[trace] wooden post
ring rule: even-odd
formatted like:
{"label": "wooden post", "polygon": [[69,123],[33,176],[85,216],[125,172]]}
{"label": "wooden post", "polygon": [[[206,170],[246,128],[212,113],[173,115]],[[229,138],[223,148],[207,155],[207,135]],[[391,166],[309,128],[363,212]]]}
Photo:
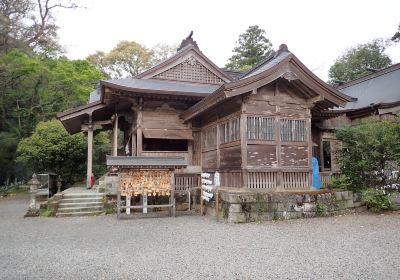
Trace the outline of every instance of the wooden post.
{"label": "wooden post", "polygon": [[119,115],[115,114],[114,126],[113,137],[113,149],[112,154],[113,156],[117,156],[118,154],[118,116]]}
{"label": "wooden post", "polygon": [[312,189],[313,189],[313,185],[312,166],[312,150],[313,148],[312,143],[313,145],[312,137],[311,118],[311,114],[310,109],[308,109],[309,111],[308,113],[309,117],[306,122],[307,128],[307,137],[306,135],[308,142],[308,165],[310,169],[308,173],[309,184],[309,188]]}
{"label": "wooden post", "polygon": [[89,122],[87,132],[87,146],[88,144],[87,151],[87,177],[86,186],[88,189],[91,188],[92,165],[93,155],[93,130],[92,117],[93,116],[89,115]]}
{"label": "wooden post", "polygon": [[126,214],[129,215],[131,214],[130,210],[132,209],[128,208],[129,207],[131,206],[131,198],[130,196],[126,196],[126,208],[127,206],[126,210]]}
{"label": "wooden post", "polygon": [[[117,192],[117,218],[119,221],[120,217],[120,212],[121,208],[120,210],[121,202],[121,196],[120,187],[118,183]],[[121,176],[122,175],[118,175],[118,180],[120,183]]]}
{"label": "wooden post", "polygon": [[216,199],[215,208],[215,212],[217,223],[219,220],[219,192],[217,187],[216,189]]}
{"label": "wooden post", "polygon": [[241,155],[242,161],[241,165],[242,169],[242,181],[241,183],[242,187],[248,187],[247,185],[248,181],[247,179],[248,175],[247,168],[247,116],[245,113],[245,104],[242,103],[242,112],[240,116],[240,127],[241,147]]}
{"label": "wooden post", "polygon": [[148,212],[147,206],[148,204],[148,197],[147,193],[145,194],[143,194],[143,214],[147,214]]}
{"label": "wooden post", "polygon": [[[283,172],[281,168],[281,154],[282,150],[281,143],[281,136],[280,115],[280,105],[276,105],[276,112],[277,116],[275,118],[275,136],[276,142],[275,140],[276,145],[276,149],[277,165],[279,169],[277,173],[277,189],[283,190]],[[278,98],[280,94],[279,89],[278,80],[275,85],[275,97]]]}
{"label": "wooden post", "polygon": [[143,104],[143,100],[141,97],[139,100],[139,107],[137,113],[137,120],[136,139],[137,142],[136,147],[137,151],[136,154],[137,156],[141,156],[142,152],[142,138],[143,140],[142,131],[142,121],[143,115],[142,117]]}

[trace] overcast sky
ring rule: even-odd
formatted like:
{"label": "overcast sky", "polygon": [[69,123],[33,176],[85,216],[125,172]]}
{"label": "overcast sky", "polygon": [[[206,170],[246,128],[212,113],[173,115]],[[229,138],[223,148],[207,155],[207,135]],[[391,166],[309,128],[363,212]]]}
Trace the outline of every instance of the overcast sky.
{"label": "overcast sky", "polygon": [[[347,0],[294,1],[289,0],[279,1],[232,0],[228,1],[214,0],[181,1],[177,0],[76,0],[83,9],[60,11],[57,17],[57,22],[60,27],[59,34],[61,43],[66,49],[68,57],[73,59],[84,58],[98,50],[109,51],[121,40],[132,40],[150,47],[158,43],[177,44],[193,30],[195,39],[203,53],[219,66],[223,67],[230,56],[238,38],[250,25],[258,25],[265,30],[275,49],[282,43],[286,43],[291,51],[308,67],[323,80],[327,80],[328,70],[335,60],[346,48],[378,38],[388,38],[394,34],[400,22],[400,1],[392,0],[369,1]],[[394,62],[400,62],[400,43],[386,50]]]}

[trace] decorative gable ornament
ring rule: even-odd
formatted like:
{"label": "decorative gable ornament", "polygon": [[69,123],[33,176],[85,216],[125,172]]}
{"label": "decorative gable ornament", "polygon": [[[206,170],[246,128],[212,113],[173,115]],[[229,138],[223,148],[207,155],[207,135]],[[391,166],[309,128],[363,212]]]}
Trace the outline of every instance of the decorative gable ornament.
{"label": "decorative gable ornament", "polygon": [[165,71],[154,76],[155,79],[172,80],[183,81],[205,83],[217,84],[225,82],[223,80],[208,69],[193,56],[190,56],[181,63]]}

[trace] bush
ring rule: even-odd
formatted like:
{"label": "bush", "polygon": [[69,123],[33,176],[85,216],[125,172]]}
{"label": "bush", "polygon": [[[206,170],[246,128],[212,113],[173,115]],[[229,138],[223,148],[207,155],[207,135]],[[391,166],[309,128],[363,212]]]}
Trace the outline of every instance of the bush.
{"label": "bush", "polygon": [[333,178],[328,186],[329,186],[330,189],[349,190],[351,189],[351,185],[349,181],[349,178],[343,175],[341,175],[341,176],[337,178]]}
{"label": "bush", "polygon": [[388,196],[389,192],[372,188],[368,188],[364,193],[363,195],[364,201],[365,201],[367,206],[371,211],[376,212],[380,212],[386,210],[390,210],[392,209],[392,205],[390,200]]}
{"label": "bush", "polygon": [[393,170],[397,170],[400,163],[400,122],[378,121],[380,122],[369,122],[339,130],[336,134],[338,139],[342,141],[343,146],[339,156],[339,164],[341,171],[348,179],[353,190],[359,189],[365,189],[365,186],[372,186],[377,187],[383,186],[389,183],[391,179],[389,175]]}

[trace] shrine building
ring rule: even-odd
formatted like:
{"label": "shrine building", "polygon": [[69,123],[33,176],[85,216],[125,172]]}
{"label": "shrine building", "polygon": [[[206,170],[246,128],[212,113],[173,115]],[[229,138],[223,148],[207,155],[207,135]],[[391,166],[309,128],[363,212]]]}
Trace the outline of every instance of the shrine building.
{"label": "shrine building", "polygon": [[311,190],[313,185],[312,178],[312,156],[318,157],[322,171],[332,172],[336,168],[331,163],[324,170],[322,160],[324,135],[329,134],[329,128],[322,128],[321,123],[337,115],[325,112],[330,109],[343,107],[352,99],[318,78],[283,44],[269,58],[246,73],[240,73],[221,69],[205,56],[191,36],[183,41],[175,54],[157,65],[133,78],[102,80],[98,89],[91,94],[89,103],[58,114],[58,118],[71,135],[84,131],[87,135],[88,152],[87,167],[88,183],[92,172],[93,135],[95,131],[112,130],[112,150],[107,160],[111,170],[104,176],[113,176],[123,169],[154,167],[172,167],[175,185],[196,184],[196,179],[201,172],[215,173],[219,171],[221,189],[254,189],[272,191]]}

